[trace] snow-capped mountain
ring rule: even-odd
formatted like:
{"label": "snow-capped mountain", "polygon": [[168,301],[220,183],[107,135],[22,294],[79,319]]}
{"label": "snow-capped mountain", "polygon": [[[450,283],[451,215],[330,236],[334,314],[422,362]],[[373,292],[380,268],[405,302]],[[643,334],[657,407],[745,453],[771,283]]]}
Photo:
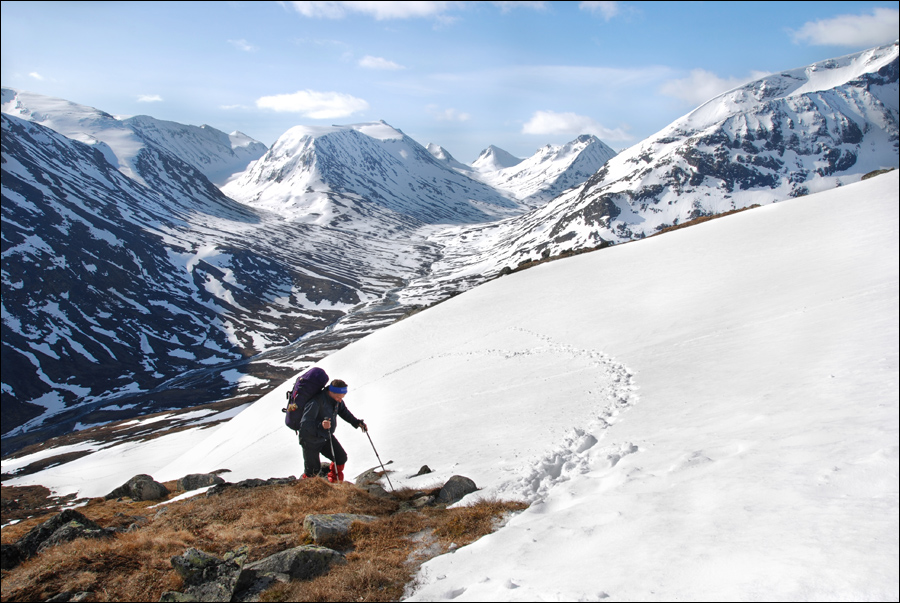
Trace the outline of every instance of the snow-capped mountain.
{"label": "snow-capped mountain", "polygon": [[472,169],[481,172],[492,172],[503,169],[512,167],[522,162],[523,160],[496,146],[491,145],[480,153],[479,157],[474,160],[471,165]]}
{"label": "snow-capped mountain", "polygon": [[493,171],[481,170],[476,172],[476,177],[496,188],[511,193],[515,198],[532,207],[542,206],[565,190],[584,183],[617,153],[594,135],[583,135],[564,145],[545,145],[530,157],[519,162],[512,166]]}
{"label": "snow-capped mountain", "polygon": [[[134,164],[144,182],[175,182],[168,186],[146,186],[111,165],[100,145],[85,145],[38,124],[2,114],[3,257],[2,416],[4,450],[82,426],[166,408],[187,407],[266,390],[268,381],[290,370],[316,348],[335,349],[375,327],[358,317],[362,313],[375,324],[403,311],[380,300],[436,257],[433,247],[411,235],[374,237],[361,233],[285,221],[281,216],[245,206],[225,196],[194,168],[147,141]],[[330,332],[319,343],[302,338],[328,328]]]}
{"label": "snow-capped mountain", "polygon": [[2,112],[44,125],[70,138],[98,147],[112,164],[132,178],[141,179],[141,155],[149,147],[162,149],[199,170],[216,185],[221,185],[232,175],[245,169],[249,163],[266,153],[266,146],[239,132],[228,135],[207,125],[197,127],[160,120],[144,115],[120,119],[102,111],[65,100],[12,89],[5,87],[2,91]]}
{"label": "snow-capped mountain", "polygon": [[528,259],[649,236],[666,227],[698,217],[759,204],[766,204],[854,182],[870,171],[897,166],[900,135],[898,104],[898,47],[897,43],[765,77],[720,95],[650,137],[612,158],[582,185],[567,191],[533,212],[495,224],[443,232],[438,239],[445,249],[442,261],[435,265],[427,283],[420,281],[406,293],[418,296],[437,282],[470,281],[470,274],[491,275]]}
{"label": "snow-capped mountain", "polygon": [[405,134],[383,122],[344,126],[318,127],[297,126],[282,135],[265,155],[222,188],[226,194],[249,205],[279,213],[291,219],[326,225],[372,230],[440,223],[474,223],[522,212],[518,205],[490,187],[450,168]]}

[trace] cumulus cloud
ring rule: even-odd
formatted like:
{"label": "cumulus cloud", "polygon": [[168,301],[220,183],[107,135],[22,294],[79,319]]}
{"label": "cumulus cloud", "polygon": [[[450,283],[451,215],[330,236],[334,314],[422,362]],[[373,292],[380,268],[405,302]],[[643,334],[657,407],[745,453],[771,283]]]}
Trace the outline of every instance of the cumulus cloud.
{"label": "cumulus cloud", "polygon": [[755,72],[744,78],[721,78],[711,72],[701,69],[694,69],[687,78],[670,80],[662,85],[660,90],[663,94],[683,100],[688,105],[699,105],[727,91],[767,75],[763,72]]}
{"label": "cumulus cloud", "polygon": [[875,8],[871,14],[857,15],[841,15],[833,18],[805,23],[799,30],[790,32],[795,43],[805,43],[813,45],[833,45],[851,47],[863,47],[889,43],[897,39],[900,26],[900,10],[889,8]]}
{"label": "cumulus cloud", "polygon": [[441,109],[436,105],[429,105],[428,108],[429,113],[438,121],[456,121],[463,122],[468,121],[471,117],[470,113],[461,112],[453,108]]}
{"label": "cumulus cloud", "polygon": [[338,19],[343,18],[352,12],[367,15],[379,20],[415,18],[437,16],[449,9],[458,2],[424,1],[381,1],[295,1],[290,3],[297,12],[307,17]]}
{"label": "cumulus cloud", "polygon": [[370,106],[365,100],[346,94],[335,92],[321,92],[308,90],[293,93],[261,97],[256,102],[257,108],[271,109],[278,112],[296,112],[313,119],[328,119],[344,117],[367,110]]}
{"label": "cumulus cloud", "polygon": [[28,75],[33,78],[39,80],[44,80],[45,78],[40,74],[36,72],[32,72],[28,74]]}
{"label": "cumulus cloud", "polygon": [[359,65],[364,68],[379,70],[400,70],[405,69],[403,66],[395,62],[380,57],[366,56],[359,61]]}
{"label": "cumulus cloud", "polygon": [[257,47],[251,44],[244,39],[239,39],[235,40],[229,39],[228,42],[232,45],[239,50],[246,52],[253,52],[257,50]]}
{"label": "cumulus cloud", "polygon": [[592,134],[606,140],[626,140],[631,137],[623,128],[612,129],[605,127],[589,117],[580,115],[570,112],[560,113],[552,111],[536,111],[528,122],[523,125],[522,133],[540,135],[569,135]]}
{"label": "cumulus cloud", "polygon": [[584,1],[579,4],[580,9],[596,14],[600,14],[608,21],[620,13],[620,3],[613,1]]}
{"label": "cumulus cloud", "polygon": [[137,100],[140,102],[162,102],[163,98],[159,95],[139,95]]}

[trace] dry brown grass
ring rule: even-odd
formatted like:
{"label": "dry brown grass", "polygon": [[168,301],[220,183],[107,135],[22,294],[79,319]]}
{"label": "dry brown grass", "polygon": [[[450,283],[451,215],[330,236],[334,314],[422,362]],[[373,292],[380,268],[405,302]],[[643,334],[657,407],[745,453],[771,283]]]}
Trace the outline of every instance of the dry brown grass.
{"label": "dry brown grass", "polygon": [[[79,540],[52,548],[2,575],[2,602],[45,600],[61,592],[92,592],[95,601],[158,601],[163,591],[183,589],[181,581],[169,560],[191,546],[220,556],[242,545],[250,545],[249,562],[311,541],[302,525],[306,514],[331,513],[358,513],[379,517],[376,522],[354,525],[346,551],[348,564],[335,566],[329,573],[311,581],[277,585],[262,594],[265,601],[397,601],[425,556],[414,554],[424,547],[411,536],[428,533],[441,550],[470,543],[495,529],[497,518],[526,507],[523,503],[485,501],[457,509],[426,508],[420,511],[400,511],[402,501],[411,497],[412,492],[400,491],[396,499],[379,499],[347,483],[336,487],[318,479],[247,489],[229,489],[214,497],[200,496],[151,510],[151,504],[95,500],[78,511],[103,526],[126,527],[138,517],[146,517],[139,529],[105,540]],[[14,542],[34,526],[47,519],[46,515],[2,529],[3,543]]]}

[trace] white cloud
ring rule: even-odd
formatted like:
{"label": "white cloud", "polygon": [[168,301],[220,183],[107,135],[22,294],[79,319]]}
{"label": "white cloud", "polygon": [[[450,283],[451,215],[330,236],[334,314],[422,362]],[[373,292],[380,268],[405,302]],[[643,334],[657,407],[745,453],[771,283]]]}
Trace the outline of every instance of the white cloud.
{"label": "white cloud", "polygon": [[28,75],[33,78],[41,81],[45,79],[43,76],[36,72],[32,72],[28,74]]}
{"label": "white cloud", "polygon": [[754,72],[744,78],[720,78],[716,74],[700,69],[694,69],[687,78],[670,80],[662,85],[659,91],[663,94],[683,100],[687,104],[697,106],[727,91],[769,74],[762,72]]}
{"label": "white cloud", "polygon": [[306,17],[327,18],[336,19],[345,17],[349,13],[359,13],[373,17],[378,20],[415,18],[437,16],[459,3],[455,2],[427,1],[379,1],[295,1],[290,3],[299,13]]}
{"label": "white cloud", "polygon": [[631,137],[623,128],[611,129],[605,127],[589,117],[569,112],[559,113],[552,111],[536,111],[529,121],[523,125],[522,134],[555,135],[562,134],[569,135],[592,134],[606,140],[626,140]]}
{"label": "white cloud", "polygon": [[140,95],[137,100],[140,102],[162,102],[163,98],[159,95]]}
{"label": "white cloud", "polygon": [[579,8],[595,14],[599,13],[608,21],[615,16],[619,14],[620,10],[620,3],[613,1],[584,1],[579,4]]}
{"label": "white cloud", "polygon": [[875,8],[870,15],[842,15],[834,18],[805,23],[799,30],[791,32],[795,43],[807,43],[813,45],[832,45],[852,47],[863,47],[889,43],[897,39],[900,26],[900,10],[888,8]]}
{"label": "white cloud", "polygon": [[367,110],[370,106],[365,100],[354,97],[350,95],[336,92],[321,92],[308,90],[293,93],[261,97],[256,102],[257,107],[282,112],[296,112],[313,119],[327,119],[345,117],[355,113]]}
{"label": "white cloud", "polygon": [[380,57],[366,56],[359,61],[359,65],[363,68],[381,70],[401,70],[406,68],[392,61]]}
{"label": "white cloud", "polygon": [[468,121],[471,117],[470,113],[460,112],[453,108],[441,109],[436,105],[428,105],[428,111],[437,121],[457,121],[461,122]]}
{"label": "white cloud", "polygon": [[502,10],[501,12],[506,13],[517,8],[526,8],[536,10],[545,10],[547,3],[542,1],[494,1],[493,4]]}
{"label": "white cloud", "polygon": [[228,42],[238,49],[247,52],[253,52],[257,50],[257,47],[251,44],[244,39],[232,40],[234,39],[229,39]]}

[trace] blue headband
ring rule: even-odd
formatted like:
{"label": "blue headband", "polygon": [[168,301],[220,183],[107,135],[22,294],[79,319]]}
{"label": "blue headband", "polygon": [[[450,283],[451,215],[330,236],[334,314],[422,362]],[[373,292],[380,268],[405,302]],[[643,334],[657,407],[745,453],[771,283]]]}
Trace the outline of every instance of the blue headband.
{"label": "blue headband", "polygon": [[338,387],[331,385],[330,384],[329,389],[332,393],[341,394],[345,394],[349,391],[347,387]]}

